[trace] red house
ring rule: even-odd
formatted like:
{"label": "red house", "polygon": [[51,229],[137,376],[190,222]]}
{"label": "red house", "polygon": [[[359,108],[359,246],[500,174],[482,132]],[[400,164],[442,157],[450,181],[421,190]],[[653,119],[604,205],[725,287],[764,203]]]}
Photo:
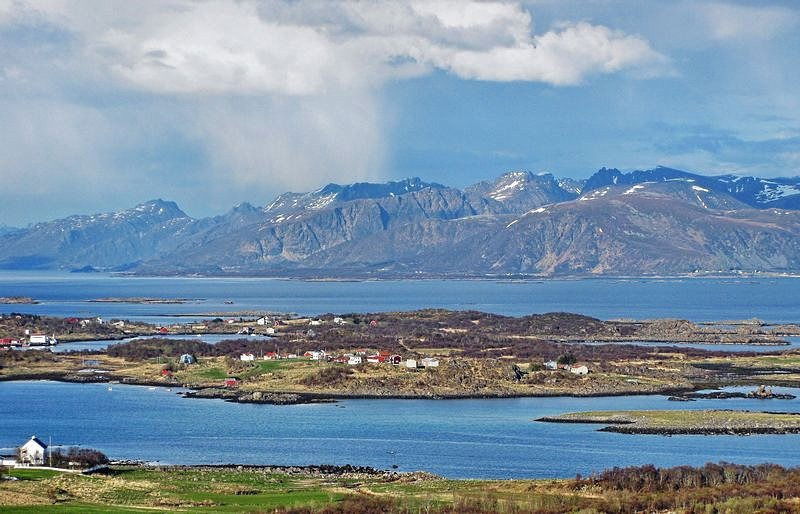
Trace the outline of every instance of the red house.
{"label": "red house", "polygon": [[238,387],[239,383],[238,379],[234,377],[229,377],[225,379],[225,387],[234,388],[234,387]]}
{"label": "red house", "polygon": [[163,376],[167,377],[172,376],[172,372],[170,370],[166,369],[162,369],[161,374]]}
{"label": "red house", "polygon": [[169,330],[165,327],[159,327],[158,332],[161,334],[165,334],[169,333]]}

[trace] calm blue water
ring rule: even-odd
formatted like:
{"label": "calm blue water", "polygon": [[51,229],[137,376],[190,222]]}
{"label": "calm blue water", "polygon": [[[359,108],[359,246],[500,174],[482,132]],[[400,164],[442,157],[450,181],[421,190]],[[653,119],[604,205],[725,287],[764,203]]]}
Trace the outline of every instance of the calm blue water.
{"label": "calm blue water", "polygon": [[[775,462],[786,465],[800,465],[800,435],[739,436],[636,436],[597,432],[599,426],[537,423],[531,419],[571,411],[611,409],[684,409],[727,408],[800,412],[800,399],[760,401],[744,399],[671,402],[660,396],[589,398],[539,398],[479,400],[352,400],[334,404],[287,406],[250,405],[181,398],[173,391],[115,384],[110,392],[104,384],[68,384],[39,381],[0,383],[0,448],[19,445],[32,434],[63,444],[80,444],[100,449],[113,458],[156,460],[166,463],[349,464],[367,465],[384,468],[397,464],[400,470],[422,469],[450,477],[568,477],[610,467],[651,463],[666,466],[725,460],[741,463]],[[799,390],[779,389],[799,395]]]}
{"label": "calm blue water", "polygon": [[[93,315],[168,323],[182,320],[174,317],[158,317],[159,314],[193,314],[212,311],[267,310],[311,315],[329,312],[351,312],[405,310],[433,307],[479,310],[511,315],[556,311],[576,312],[606,319],[623,317],[632,318],[676,317],[699,321],[756,317],[773,322],[800,320],[800,278],[736,279],[613,280],[609,279],[559,280],[512,282],[464,280],[325,282],[254,278],[170,278],[114,277],[103,274],[74,274],[55,272],[0,272],[0,296],[20,295],[33,297],[44,302],[39,305],[0,305],[0,312],[18,311],[50,315],[87,317]],[[111,296],[127,297],[140,296],[202,299],[188,304],[172,305],[94,304],[84,300]],[[225,299],[235,301],[232,305],[224,304]]]}

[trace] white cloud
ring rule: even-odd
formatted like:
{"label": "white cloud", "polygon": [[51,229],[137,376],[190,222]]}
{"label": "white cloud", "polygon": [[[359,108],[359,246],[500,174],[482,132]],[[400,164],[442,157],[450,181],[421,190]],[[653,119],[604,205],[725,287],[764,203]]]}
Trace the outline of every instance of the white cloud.
{"label": "white cloud", "polygon": [[[0,177],[20,191],[57,192],[74,198],[102,176],[122,202],[163,193],[190,197],[203,189],[176,185],[215,182],[229,191],[219,203],[244,198],[264,203],[269,195],[285,189],[304,189],[328,181],[381,179],[388,126],[381,89],[386,82],[424,75],[438,69],[464,79],[540,82],[557,86],[579,84],[594,75],[630,71],[650,73],[663,69],[666,61],[645,39],[595,24],[566,23],[534,32],[534,15],[517,2],[468,0],[339,1],[303,0],[114,0],[0,0],[0,130],[14,146],[0,155]],[[162,171],[147,176],[148,187],[136,186],[136,171],[119,164],[127,156],[156,150],[171,133],[196,143],[205,160],[191,176],[172,177]],[[19,109],[46,106],[45,110],[26,119]]]}
{"label": "white cloud", "polygon": [[758,5],[742,5],[718,2],[713,2],[698,5],[699,12],[707,24],[709,36],[717,40],[748,39],[769,39],[775,37],[797,25],[800,20],[800,16],[794,11],[780,6]]}
{"label": "white cloud", "polygon": [[642,38],[588,23],[568,24],[534,36],[531,14],[516,3],[449,0],[394,2],[334,2],[273,0],[264,2],[208,0],[154,4],[146,1],[138,11],[125,10],[125,18],[107,9],[92,13],[93,24],[87,24],[85,11],[51,4],[52,11],[83,39],[93,60],[132,84],[149,91],[161,93],[323,94],[332,89],[378,86],[386,80],[441,68],[465,79],[538,81],[558,85],[578,83],[590,75],[663,64],[665,60]]}

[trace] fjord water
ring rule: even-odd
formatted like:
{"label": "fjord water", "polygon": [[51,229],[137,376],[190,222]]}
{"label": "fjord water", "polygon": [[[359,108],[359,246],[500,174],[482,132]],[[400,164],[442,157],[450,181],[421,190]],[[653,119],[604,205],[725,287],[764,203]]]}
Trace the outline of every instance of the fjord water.
{"label": "fjord water", "polygon": [[[670,402],[663,396],[441,400],[349,400],[334,404],[279,406],[228,403],[218,400],[184,399],[172,391],[135,386],[96,384],[74,384],[41,381],[0,383],[0,447],[11,448],[33,434],[61,444],[80,444],[100,449],[113,458],[127,458],[178,464],[222,463],[303,465],[308,464],[355,464],[408,471],[421,469],[449,477],[521,478],[526,477],[569,477],[615,466],[652,464],[663,466],[716,462],[800,464],[800,435],[732,436],[683,436],[625,435],[597,431],[598,425],[539,423],[532,419],[571,411],[621,409],[686,409],[727,408],[800,412],[800,400],[699,400],[695,402]],[[777,388],[782,391],[800,394],[797,390]]]}
{"label": "fjord water", "polygon": [[[352,464],[407,470],[422,469],[451,477],[567,477],[615,466],[646,464],[667,465],[694,464],[723,460],[743,463],[774,462],[787,465],[800,465],[800,436],[635,436],[597,432],[598,425],[538,424],[531,419],[570,411],[616,409],[725,408],[800,412],[800,401],[704,400],[672,403],[660,395],[601,398],[541,398],[473,400],[351,400],[333,404],[286,406],[253,405],[181,398],[173,391],[132,386],[43,382],[0,382],[0,447],[11,448],[33,434],[64,444],[82,444],[103,450],[113,458],[156,460],[167,463]],[[513,315],[565,310],[604,318],[678,317],[696,321],[758,318],[771,322],[800,322],[800,278],[722,279],[493,281],[485,280],[452,280],[325,282],[252,278],[154,278],[46,272],[0,272],[0,296],[30,296],[42,302],[36,305],[0,305],[0,312],[21,312],[46,315],[137,319],[162,323],[200,318],[188,315],[220,311],[266,310],[306,314],[409,310],[432,307],[477,310]],[[101,297],[158,297],[195,299],[187,304],[161,305],[86,302]]]}
{"label": "fjord water", "polygon": [[[0,305],[0,312],[18,312],[62,316],[100,316],[135,319],[163,323],[189,319],[175,316],[223,311],[266,310],[304,314],[391,311],[437,308],[484,311],[512,315],[559,311],[574,312],[602,318],[638,318],[675,317],[699,321],[758,318],[773,322],[800,321],[800,278],[721,279],[609,279],[514,281],[482,280],[307,281],[260,278],[203,278],[125,277],[102,274],[74,274],[58,272],[0,272],[0,296],[29,296],[41,301],[39,305]],[[194,299],[188,303],[168,305],[105,303],[89,303],[85,300],[104,297],[157,297]]]}

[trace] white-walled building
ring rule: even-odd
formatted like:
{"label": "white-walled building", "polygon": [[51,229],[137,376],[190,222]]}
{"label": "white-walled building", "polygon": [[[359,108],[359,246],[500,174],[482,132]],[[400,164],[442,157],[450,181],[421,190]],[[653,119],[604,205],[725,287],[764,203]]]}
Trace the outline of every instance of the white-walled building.
{"label": "white-walled building", "polygon": [[255,359],[255,355],[251,353],[247,354],[243,354],[240,356],[240,360],[243,361],[254,361]]}
{"label": "white-walled building", "polygon": [[41,466],[45,464],[46,458],[47,445],[35,436],[32,436],[30,440],[20,447],[19,455],[21,464],[25,464],[37,466]]}
{"label": "white-walled building", "polygon": [[580,366],[571,366],[569,369],[570,372],[577,375],[587,375],[589,372],[588,366],[582,365]]}

